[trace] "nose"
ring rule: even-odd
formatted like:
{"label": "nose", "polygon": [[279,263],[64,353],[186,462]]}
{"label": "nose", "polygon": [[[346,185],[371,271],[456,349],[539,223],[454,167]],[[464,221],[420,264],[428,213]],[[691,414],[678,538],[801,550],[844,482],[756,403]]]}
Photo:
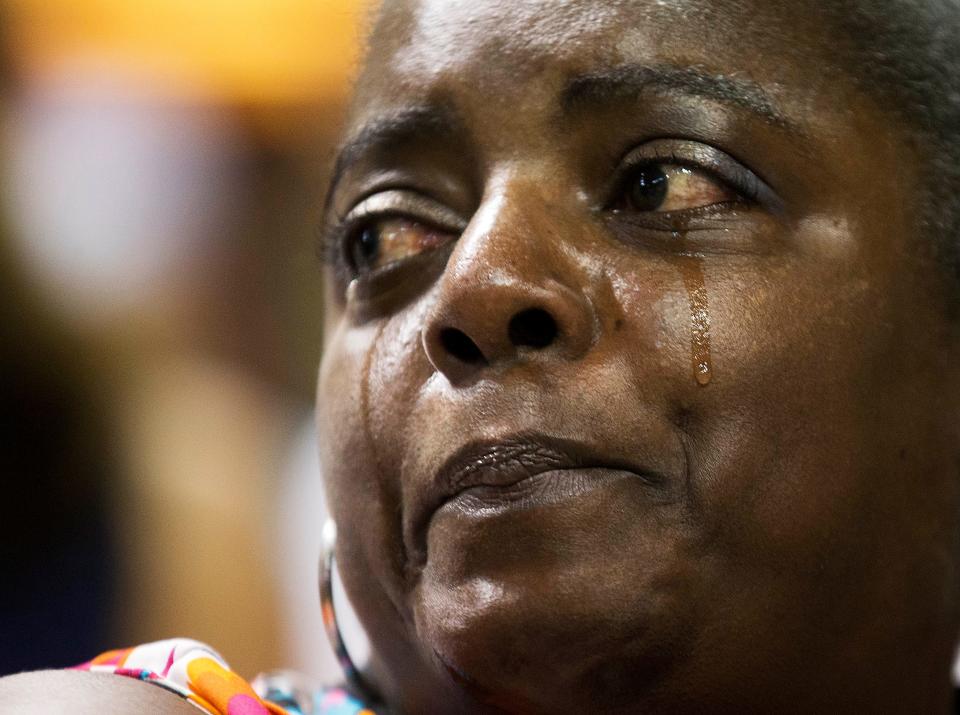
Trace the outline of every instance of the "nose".
{"label": "nose", "polygon": [[483,375],[522,360],[544,363],[575,360],[583,356],[594,342],[595,324],[593,305],[584,291],[583,271],[554,243],[562,238],[555,225],[531,225],[531,211],[517,212],[502,205],[493,215],[477,216],[459,240],[438,286],[435,302],[428,313],[423,330],[423,346],[431,365],[454,385],[468,384]]}

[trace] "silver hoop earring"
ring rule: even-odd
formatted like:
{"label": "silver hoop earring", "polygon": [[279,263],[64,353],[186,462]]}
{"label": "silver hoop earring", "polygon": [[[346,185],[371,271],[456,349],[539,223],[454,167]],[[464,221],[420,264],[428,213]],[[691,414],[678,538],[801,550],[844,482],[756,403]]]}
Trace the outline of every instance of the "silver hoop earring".
{"label": "silver hoop earring", "polygon": [[335,522],[329,518],[323,527],[320,572],[320,595],[323,623],[328,639],[343,672],[348,687],[366,702],[377,703],[381,700],[376,691],[372,688],[356,666],[347,649],[337,621],[333,596],[333,578],[337,532]]}

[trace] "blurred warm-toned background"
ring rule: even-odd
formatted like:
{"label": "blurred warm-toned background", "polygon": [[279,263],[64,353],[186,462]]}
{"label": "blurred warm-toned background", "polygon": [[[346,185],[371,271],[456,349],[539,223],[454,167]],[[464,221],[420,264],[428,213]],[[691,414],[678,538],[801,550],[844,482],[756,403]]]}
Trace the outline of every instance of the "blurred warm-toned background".
{"label": "blurred warm-toned background", "polygon": [[314,250],[324,180],[370,7],[359,0],[0,0],[0,381],[4,414],[0,453],[0,673],[69,665],[107,648],[184,634],[212,643],[245,676],[274,667],[294,667],[324,681],[334,677],[321,630],[316,595],[316,564],[322,500],[312,429],[312,398],[321,337],[321,273]]}

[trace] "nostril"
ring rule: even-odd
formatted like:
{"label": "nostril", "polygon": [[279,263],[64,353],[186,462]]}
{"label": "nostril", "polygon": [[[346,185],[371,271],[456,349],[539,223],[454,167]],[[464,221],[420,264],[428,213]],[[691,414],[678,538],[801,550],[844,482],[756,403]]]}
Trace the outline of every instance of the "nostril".
{"label": "nostril", "polygon": [[464,363],[473,364],[478,364],[486,362],[483,354],[476,344],[470,337],[460,330],[453,328],[446,328],[440,331],[439,338],[444,349],[449,353]]}
{"label": "nostril", "polygon": [[523,346],[535,348],[543,348],[548,346],[556,339],[558,332],[557,324],[553,318],[547,311],[537,308],[532,308],[517,313],[510,321],[508,328],[509,339],[513,345],[518,347]]}

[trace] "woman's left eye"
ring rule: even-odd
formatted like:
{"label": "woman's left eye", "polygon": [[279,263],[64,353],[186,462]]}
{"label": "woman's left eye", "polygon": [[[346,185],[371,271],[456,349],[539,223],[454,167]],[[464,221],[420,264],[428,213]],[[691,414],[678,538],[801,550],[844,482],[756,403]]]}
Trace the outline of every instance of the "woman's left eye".
{"label": "woman's left eye", "polygon": [[739,199],[739,195],[707,172],[676,164],[658,163],[646,163],[632,170],[628,175],[622,189],[623,208],[638,212],[670,213],[735,202]]}
{"label": "woman's left eye", "polygon": [[350,259],[355,270],[359,272],[370,272],[391,264],[440,247],[455,239],[454,234],[436,229],[413,219],[398,217],[371,218],[355,231],[349,242],[348,250]]}

